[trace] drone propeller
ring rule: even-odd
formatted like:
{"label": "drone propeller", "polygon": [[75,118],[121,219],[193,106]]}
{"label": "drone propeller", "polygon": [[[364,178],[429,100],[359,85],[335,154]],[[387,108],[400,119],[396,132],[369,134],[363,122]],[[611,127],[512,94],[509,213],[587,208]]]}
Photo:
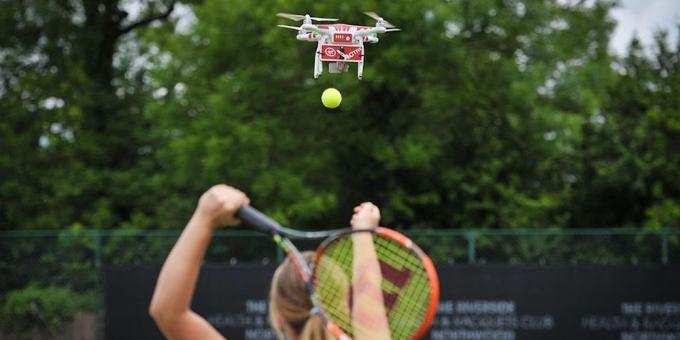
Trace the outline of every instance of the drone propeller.
{"label": "drone propeller", "polygon": [[279,27],[291,29],[300,31],[301,29],[300,27],[285,25],[278,24],[280,25],[276,25]]}
{"label": "drone propeller", "polygon": [[312,17],[307,14],[308,15],[303,15],[284,13],[277,13],[277,16],[297,21],[301,21],[308,17],[313,20],[318,21],[337,21],[340,19],[334,18],[330,18]]}
{"label": "drone propeller", "polygon": [[364,12],[364,14],[368,16],[377,21],[380,26],[380,24],[382,25],[386,28],[393,28],[397,27],[385,20],[376,13],[371,11],[367,12]]}
{"label": "drone propeller", "polygon": [[390,32],[401,31],[401,29],[397,28],[389,28],[391,29],[386,29],[386,32]]}

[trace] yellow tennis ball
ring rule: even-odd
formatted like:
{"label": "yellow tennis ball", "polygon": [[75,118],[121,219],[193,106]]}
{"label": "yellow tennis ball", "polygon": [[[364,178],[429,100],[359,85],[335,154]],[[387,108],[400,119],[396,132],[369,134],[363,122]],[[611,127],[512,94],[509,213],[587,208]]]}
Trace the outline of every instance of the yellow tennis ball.
{"label": "yellow tennis ball", "polygon": [[342,100],[342,96],[340,92],[336,89],[334,88],[328,88],[322,93],[321,100],[322,102],[325,107],[333,109],[338,107],[340,104]]}

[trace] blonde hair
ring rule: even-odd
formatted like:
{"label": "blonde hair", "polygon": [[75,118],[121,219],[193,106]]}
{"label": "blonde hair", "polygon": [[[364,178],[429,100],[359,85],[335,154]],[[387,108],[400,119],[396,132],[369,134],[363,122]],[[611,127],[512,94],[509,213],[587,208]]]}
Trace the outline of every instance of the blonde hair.
{"label": "blonde hair", "polygon": [[[310,312],[313,307],[305,284],[293,263],[287,258],[277,269],[274,275],[271,286],[270,295],[270,307],[269,312],[270,320],[280,339],[285,338],[282,333],[282,325],[279,324],[279,318],[284,319],[288,326],[303,340],[324,340],[333,338],[327,331],[320,316],[316,315],[310,315]],[[314,252],[303,252],[303,255],[310,264],[314,258]]]}

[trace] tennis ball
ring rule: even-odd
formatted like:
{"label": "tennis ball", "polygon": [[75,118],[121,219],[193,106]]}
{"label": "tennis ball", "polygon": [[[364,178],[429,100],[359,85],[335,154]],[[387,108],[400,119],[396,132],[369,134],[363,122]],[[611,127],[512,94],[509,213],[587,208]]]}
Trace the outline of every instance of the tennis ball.
{"label": "tennis ball", "polygon": [[342,95],[337,89],[333,88],[328,88],[323,91],[321,98],[322,103],[325,107],[333,109],[338,107],[342,100]]}

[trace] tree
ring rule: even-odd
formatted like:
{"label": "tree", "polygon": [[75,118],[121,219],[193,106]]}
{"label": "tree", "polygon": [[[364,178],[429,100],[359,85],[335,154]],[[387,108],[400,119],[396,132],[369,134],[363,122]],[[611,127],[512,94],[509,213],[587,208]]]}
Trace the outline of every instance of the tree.
{"label": "tree", "polygon": [[[0,163],[0,195],[6,199],[0,209],[0,220],[3,228],[62,228],[76,223],[96,228],[114,227],[131,218],[131,198],[139,194],[138,177],[150,169],[144,162],[144,151],[150,147],[144,131],[149,125],[138,108],[144,95],[140,80],[126,75],[128,64],[115,65],[125,62],[125,56],[117,55],[117,48],[122,41],[139,29],[158,21],[166,20],[174,9],[175,1],[139,2],[102,0],[98,1],[22,1],[2,2],[0,24],[10,33],[0,38],[2,53],[0,60],[0,107],[6,114],[0,124],[3,154]],[[138,7],[142,14],[135,18],[129,17],[122,5]]]}

